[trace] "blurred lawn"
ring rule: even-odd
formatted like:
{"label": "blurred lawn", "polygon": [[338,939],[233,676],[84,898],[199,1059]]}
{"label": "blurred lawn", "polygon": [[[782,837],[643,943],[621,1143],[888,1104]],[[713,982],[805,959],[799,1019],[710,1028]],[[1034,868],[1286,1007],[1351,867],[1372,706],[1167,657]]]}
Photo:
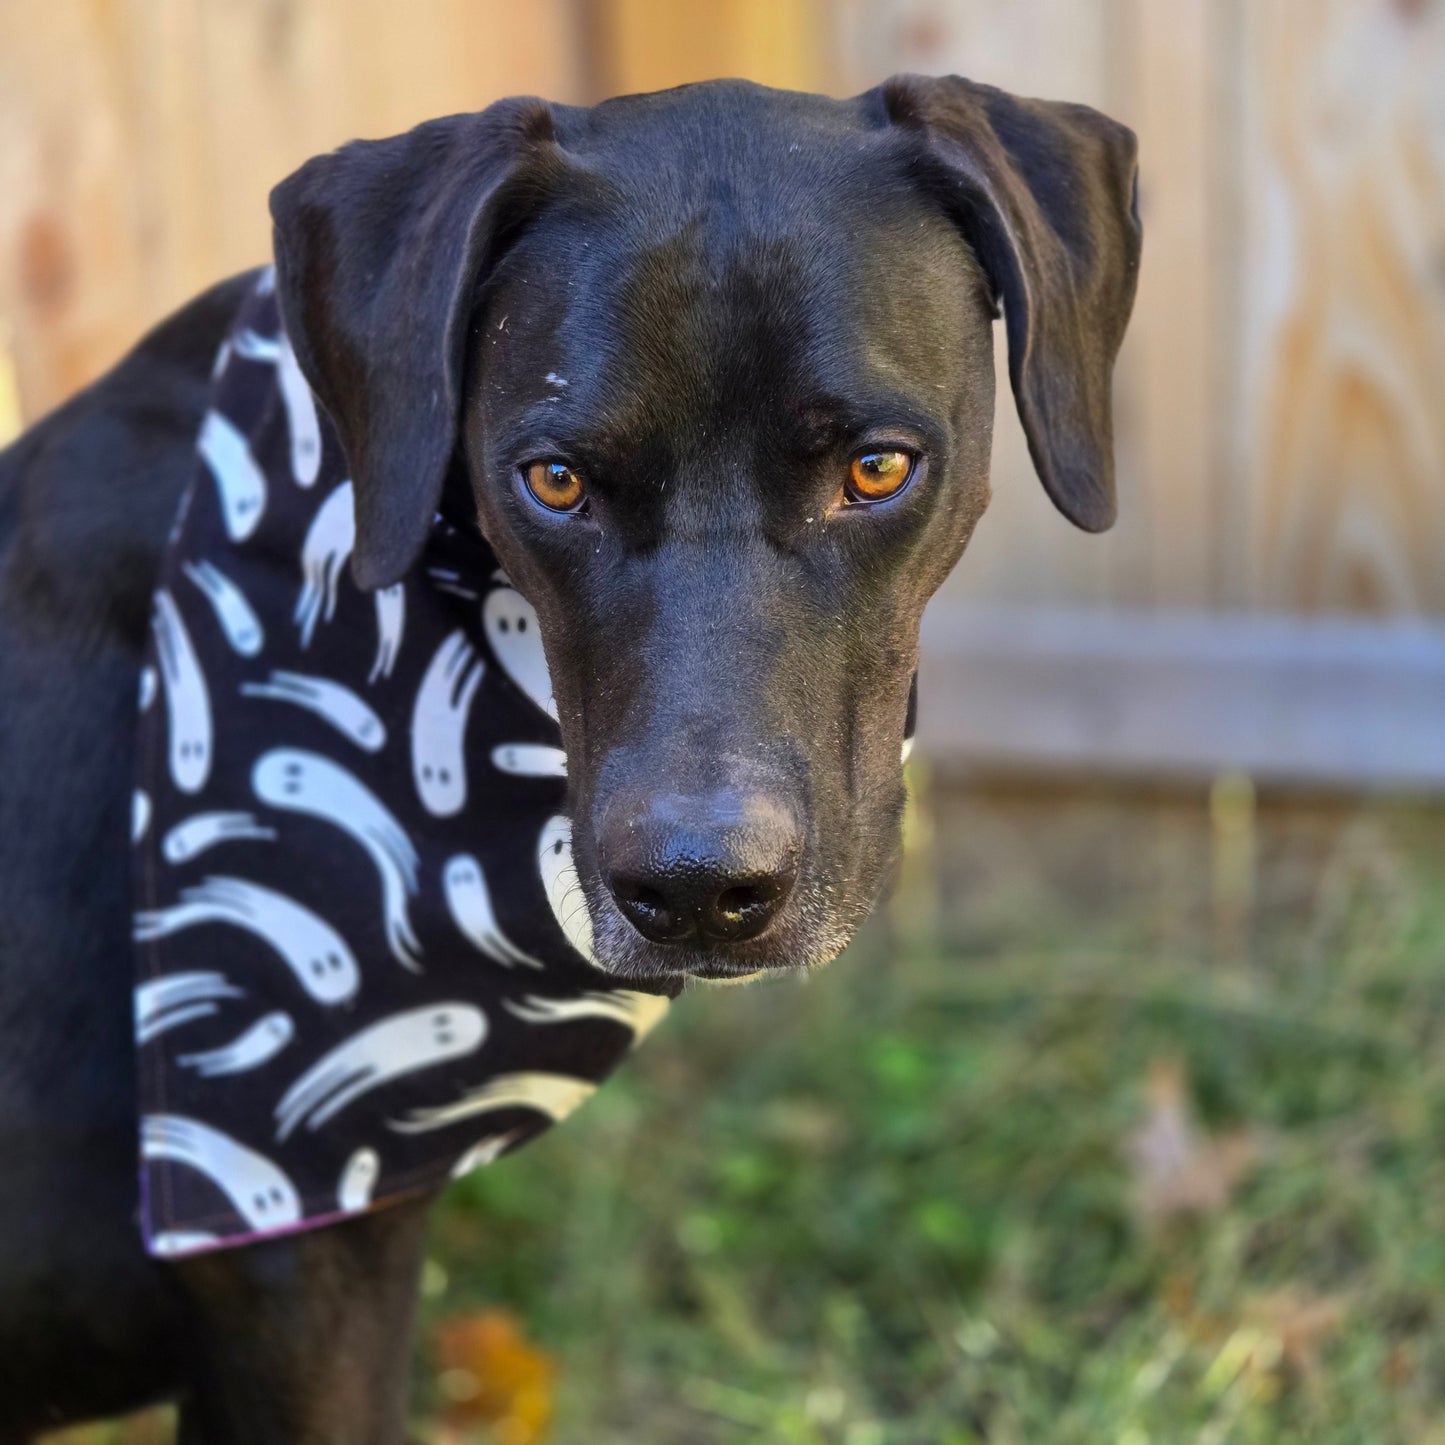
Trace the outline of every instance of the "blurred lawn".
{"label": "blurred lawn", "polygon": [[562,1130],[453,1188],[438,1216],[426,1284],[415,1438],[444,1445],[623,1445],[965,1445],[1127,1445],[1445,1443],[1445,813],[1406,803],[1254,805],[1247,784],[1224,781],[1210,797],[931,790],[896,899],[846,958],[813,979],[689,993],[621,1075]]}
{"label": "blurred lawn", "polygon": [[[427,1322],[501,1304],[558,1364],[554,1441],[673,1445],[730,1442],[969,1443],[1445,1442],[1445,831],[1443,814],[1405,804],[1254,806],[1247,784],[1223,781],[1209,798],[934,792],[897,897],[878,927],[833,968],[810,980],[689,994],[618,1079],[562,1131],[453,1191],[437,1223]],[[491,1435],[456,1428],[441,1439],[524,1440],[505,1426]],[[441,1377],[451,1394],[467,1394],[466,1372]],[[446,1412],[434,1373],[428,1406]]]}

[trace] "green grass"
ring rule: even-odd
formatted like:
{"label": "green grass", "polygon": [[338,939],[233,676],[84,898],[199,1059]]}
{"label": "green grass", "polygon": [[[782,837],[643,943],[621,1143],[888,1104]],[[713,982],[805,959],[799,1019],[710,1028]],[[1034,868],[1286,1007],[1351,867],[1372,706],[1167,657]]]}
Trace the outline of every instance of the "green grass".
{"label": "green grass", "polygon": [[[1308,849],[1246,816],[1243,843],[1199,805],[1180,828],[1200,827],[1210,869],[1139,896],[1061,898],[1042,867],[1015,927],[928,945],[931,882],[906,877],[892,932],[880,927],[833,968],[812,979],[688,995],[622,1074],[562,1130],[453,1189],[437,1220],[425,1320],[501,1304],[559,1364],[557,1442],[896,1444],[1298,1442],[1314,1445],[1445,1441],[1445,906],[1438,891],[1438,815],[1379,808],[1321,824]],[[1144,1126],[1178,1123],[1181,1102],[1193,1117],[1197,1208],[1172,1207],[1130,1143]],[[1245,849],[1247,917],[1239,921],[1240,866],[1230,847]],[[1160,900],[1195,924],[1157,928]],[[992,921],[999,901],[979,898],[979,917]],[[439,1398],[424,1373],[423,1412]]]}
{"label": "green grass", "polygon": [[442,1323],[501,1307],[556,1365],[556,1445],[1363,1445],[1445,1445],[1445,813],[1401,804],[1253,806],[1248,789],[1228,783],[1210,799],[1039,792],[939,794],[911,832],[914,845],[895,901],[848,956],[815,978],[690,993],[623,1071],[563,1129],[450,1190],[436,1220],[423,1309],[415,1439],[513,1445],[526,1437],[450,1423],[433,1345]]}

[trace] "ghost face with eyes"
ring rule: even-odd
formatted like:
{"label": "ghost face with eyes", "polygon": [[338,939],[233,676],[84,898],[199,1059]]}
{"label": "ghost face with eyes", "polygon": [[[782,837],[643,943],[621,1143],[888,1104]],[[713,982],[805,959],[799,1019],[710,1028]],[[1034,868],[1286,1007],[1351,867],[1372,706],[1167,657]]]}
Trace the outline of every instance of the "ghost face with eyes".
{"label": "ghost face with eyes", "polygon": [[321,1058],[294,1083],[276,1106],[277,1138],[282,1142],[302,1124],[313,1132],[362,1095],[393,1080],[468,1055],[480,1047],[487,1033],[487,1019],[477,1007],[460,1002],[449,1002],[393,1015],[369,1026]]}
{"label": "ghost face with eyes", "polygon": [[453,816],[465,806],[467,792],[464,741],[470,711],[485,670],[462,630],[456,630],[440,644],[420,684],[413,707],[410,742],[414,783],[423,804],[433,816]]}
{"label": "ghost face with eyes", "polygon": [[273,1162],[205,1123],[184,1117],[162,1114],[145,1116],[141,1122],[141,1153],[147,1161],[183,1165],[206,1176],[224,1193],[251,1230],[271,1230],[298,1223],[302,1213],[300,1197],[292,1182]]}
{"label": "ghost face with eyes", "polygon": [[345,1003],[355,995],[360,985],[359,966],[344,939],[326,920],[293,899],[248,880],[226,876],[210,876],[200,884],[183,890],[179,900],[168,907],[140,912],[135,916],[134,935],[140,943],[166,938],[189,929],[219,924],[243,930],[259,939],[281,958],[310,997],[325,1007]]}
{"label": "ghost face with eyes", "polygon": [[204,419],[198,441],[198,448],[213,477],[219,493],[224,524],[231,542],[243,542],[251,536],[259,523],[267,502],[267,487],[264,475],[252,456],[246,439],[233,423],[219,413],[212,411]]}
{"label": "ghost face with eyes", "polygon": [[498,586],[489,593],[483,605],[483,623],[488,643],[501,668],[516,686],[553,720],[557,719],[557,709],[542,643],[536,612],[520,593],[508,586]]}

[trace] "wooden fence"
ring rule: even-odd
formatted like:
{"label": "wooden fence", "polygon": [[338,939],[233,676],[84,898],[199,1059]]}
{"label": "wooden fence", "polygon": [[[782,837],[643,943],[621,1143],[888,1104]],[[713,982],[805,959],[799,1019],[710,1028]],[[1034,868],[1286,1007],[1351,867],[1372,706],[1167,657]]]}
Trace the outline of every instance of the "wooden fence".
{"label": "wooden fence", "polygon": [[1436,0],[1032,0],[905,0],[886,7],[848,0],[841,65],[852,80],[894,69],[975,73],[1012,89],[1088,100],[1133,125],[1140,134],[1145,251],[1138,306],[1116,377],[1122,520],[1105,539],[1063,529],[1036,485],[1012,411],[1001,404],[995,444],[995,499],[969,553],[931,612],[928,635],[937,687],[922,716],[934,744],[975,760],[1196,773],[1232,766],[1303,780],[1445,786],[1445,509],[1445,5]]}
{"label": "wooden fence", "polygon": [[[936,750],[976,760],[1199,771],[1233,764],[1300,777],[1445,784],[1445,759],[1430,744],[1445,704],[1445,0],[662,0],[50,0],[12,0],[0,13],[0,429],[38,414],[108,365],[148,324],[210,281],[265,256],[267,188],[311,152],[523,90],[579,101],[724,73],[841,94],[896,70],[956,71],[1024,92],[1090,101],[1133,125],[1141,136],[1146,252],[1138,309],[1117,375],[1121,524],[1105,539],[1074,533],[1043,499],[1002,386],[993,503],[971,551],[931,611],[924,727]],[[1110,721],[1101,696],[1140,704],[1129,726]],[[1194,685],[1177,687],[1181,658]]]}

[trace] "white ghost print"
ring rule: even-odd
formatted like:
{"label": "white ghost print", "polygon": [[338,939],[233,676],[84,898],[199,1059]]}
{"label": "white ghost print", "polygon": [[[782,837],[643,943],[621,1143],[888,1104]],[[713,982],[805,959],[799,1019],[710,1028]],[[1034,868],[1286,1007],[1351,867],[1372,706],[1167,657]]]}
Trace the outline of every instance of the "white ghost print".
{"label": "white ghost print", "polygon": [[471,706],[484,674],[484,666],[461,630],[453,631],[441,642],[429,665],[416,694],[411,721],[411,754],[414,781],[422,803],[433,816],[454,816],[465,804],[467,790],[463,743]]}
{"label": "white ghost print", "polygon": [[386,727],[371,706],[349,687],[330,679],[282,670],[272,670],[268,681],[243,683],[240,690],[244,696],[286,702],[304,708],[319,717],[355,745],[369,752],[377,752],[385,745]]}
{"label": "white ghost print", "polygon": [[207,599],[232,650],[241,656],[253,657],[260,652],[264,643],[264,629],[252,606],[238,586],[208,560],[197,563],[185,562],[182,571]]}
{"label": "white ghost print", "polygon": [[272,841],[277,837],[274,829],[260,825],[251,813],[243,811],[211,811],[192,815],[170,827],[162,841],[162,854],[171,864],[181,864],[224,842],[241,840]]}
{"label": "white ghost print", "polygon": [[155,593],[152,625],[164,688],[168,715],[170,772],[175,785],[183,792],[193,793],[200,790],[208,779],[212,760],[212,721],[209,693],[196,653],[173,597],[163,588]]}
{"label": "white ghost print", "polygon": [[483,621],[485,633],[494,655],[505,673],[547,715],[556,720],[557,712],[535,610],[514,588],[500,586],[490,591],[483,604]]}
{"label": "white ghost print", "polygon": [[580,955],[594,966],[598,966],[593,951],[593,933],[586,901],[572,857],[570,821],[564,815],[554,815],[543,827],[537,845],[538,865],[548,903],[569,942]]}
{"label": "white ghost print", "polygon": [[293,479],[298,486],[310,488],[319,474],[321,455],[321,435],[314,398],[297,362],[288,338],[283,334],[273,339],[246,329],[233,340],[235,354],[251,360],[274,364],[277,369],[277,382],[287,414]]}
{"label": "white ghost print", "polygon": [[489,1135],[467,1149],[455,1162],[450,1171],[450,1178],[458,1179],[478,1168],[494,1162],[522,1133],[518,1128],[503,1133]]}
{"label": "white ghost print", "polygon": [[380,1158],[374,1149],[363,1147],[356,1150],[348,1159],[342,1170],[337,1189],[337,1202],[340,1209],[349,1213],[358,1212],[369,1207],[374,1189],[380,1174]]}
{"label": "white ghost print", "polygon": [[351,481],[344,481],[331,492],[316,513],[304,539],[301,557],[302,586],[292,618],[300,628],[302,648],[309,647],[318,622],[331,620],[335,610],[341,573],[353,551],[355,538],[354,497]]}
{"label": "white ghost print", "polygon": [[634,1046],[645,1038],[668,1011],[670,1000],[664,996],[629,990],[589,991],[573,997],[561,998],[529,996],[521,1002],[507,1000],[504,1007],[516,1017],[533,1024],[563,1023],[578,1020],[607,1019],[625,1026],[633,1032]]}
{"label": "white ghost print", "polygon": [[405,584],[398,583],[389,587],[378,589],[373,596],[377,630],[377,648],[374,661],[367,682],[374,683],[380,678],[389,677],[394,667],[401,645],[405,621]]}
{"label": "white ghost print", "polygon": [[185,1164],[209,1178],[227,1197],[235,1209],[253,1230],[272,1230],[301,1221],[301,1201],[292,1183],[277,1165],[227,1135],[196,1120],[173,1115],[146,1115],[141,1122],[142,1156],[147,1160]]}
{"label": "white ghost print", "polygon": [[412,1110],[406,1120],[389,1122],[389,1127],[398,1132],[412,1134],[442,1128],[479,1114],[507,1108],[525,1108],[544,1114],[555,1122],[562,1120],[596,1091],[596,1083],[570,1076],[541,1072],[522,1072],[498,1076],[451,1104]]}
{"label": "white ghost print", "polygon": [[208,1230],[178,1230],[174,1231],[163,1231],[149,1238],[149,1252],[159,1257],[181,1256],[199,1251],[220,1242],[218,1236]]}
{"label": "white ghost print", "polygon": [[324,919],[294,900],[261,885],[231,877],[208,877],[202,884],[183,890],[176,905],[135,915],[135,937],[142,941],[167,937],[188,928],[212,924],[235,926],[256,936],[284,961],[304,990],[318,1003],[329,1005],[341,1004],[356,994],[360,979],[357,963],[344,939]]}
{"label": "white ghost print", "polygon": [[274,808],[309,815],[338,827],[366,850],[378,873],[382,887],[384,922],[391,953],[407,968],[419,969],[420,945],[409,919],[408,899],[417,889],[418,855],[405,831],[377,797],[349,772],[321,755],[297,749],[281,748],[265,753],[252,768],[252,787],[259,800]]}
{"label": "white ghost print", "polygon": [[[460,573],[453,569],[437,567],[427,567],[427,573],[435,589],[474,603],[478,596],[477,591],[462,581]],[[450,534],[454,534],[456,529],[447,524],[446,531]],[[436,520],[441,521],[439,513]]]}
{"label": "white ghost print", "polygon": [[195,1019],[213,1016],[217,1013],[219,1000],[241,998],[245,993],[216,971],[187,971],[159,977],[137,985],[134,991],[134,1019],[137,1044],[143,1045],[171,1029]]}
{"label": "white ghost print", "polygon": [[360,1096],[395,1079],[466,1056],[479,1048],[486,1034],[486,1019],[479,1009],[461,1002],[444,1002],[399,1013],[370,1026],[326,1054],[298,1078],[276,1106],[277,1140],[284,1141],[301,1124],[315,1131]]}
{"label": "white ghost print", "polygon": [[290,1015],[282,1011],[274,1011],[265,1015],[229,1044],[218,1048],[178,1056],[178,1064],[195,1069],[203,1077],[221,1076],[250,1071],[262,1066],[274,1057],[295,1037],[295,1027]]}
{"label": "white ghost print", "polygon": [[567,774],[566,756],[562,749],[542,744],[522,743],[507,743],[494,746],[491,756],[493,764],[499,771],[517,776],[566,778]]}
{"label": "white ghost print", "polygon": [[267,494],[265,478],[253,457],[246,439],[228,419],[214,411],[208,411],[203,421],[198,441],[198,448],[212,475],[219,492],[224,525],[232,543],[244,542],[253,534],[265,509]]}
{"label": "white ghost print", "polygon": [[443,888],[449,912],[460,932],[480,951],[503,966],[521,965],[538,969],[545,968],[543,963],[512,944],[502,932],[496,919],[490,895],[480,863],[473,855],[460,854],[448,860],[443,871]]}

